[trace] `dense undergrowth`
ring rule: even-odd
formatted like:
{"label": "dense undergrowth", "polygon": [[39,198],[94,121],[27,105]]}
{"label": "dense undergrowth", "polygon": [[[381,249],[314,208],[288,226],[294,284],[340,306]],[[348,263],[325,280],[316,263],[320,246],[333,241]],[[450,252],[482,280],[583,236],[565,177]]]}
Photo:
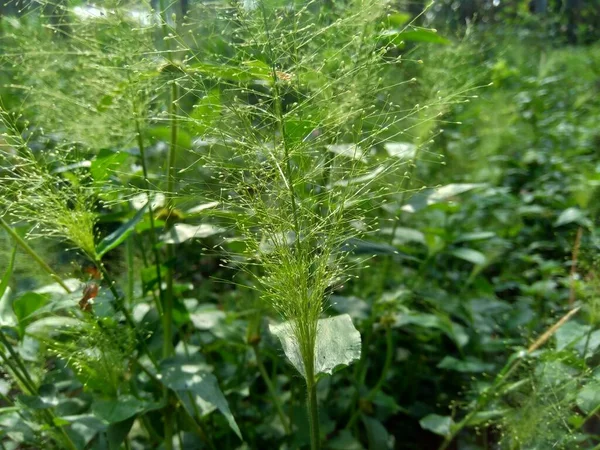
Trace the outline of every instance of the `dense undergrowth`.
{"label": "dense undergrowth", "polygon": [[306,2],[262,1],[160,4],[155,15],[144,2],[108,2],[100,6],[44,4],[0,20],[0,198],[2,273],[0,280],[1,440],[3,448],[172,448],[481,449],[599,449],[600,372],[597,367],[600,344],[596,232],[600,139],[600,52],[597,46],[564,47],[536,28],[514,24],[437,33],[391,1]]}

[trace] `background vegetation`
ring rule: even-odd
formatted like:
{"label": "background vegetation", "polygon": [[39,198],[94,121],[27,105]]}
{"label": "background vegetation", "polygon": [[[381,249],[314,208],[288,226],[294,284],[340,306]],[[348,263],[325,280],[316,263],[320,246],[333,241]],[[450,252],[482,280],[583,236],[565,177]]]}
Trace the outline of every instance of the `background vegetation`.
{"label": "background vegetation", "polygon": [[600,49],[597,43],[600,6],[597,1],[440,1],[435,3],[356,0],[335,2],[282,0],[147,2],[113,0],[94,5],[71,1],[9,3],[0,8],[0,337],[0,445],[6,449],[224,448],[239,449],[589,449],[600,449],[600,311],[596,229],[600,175]]}

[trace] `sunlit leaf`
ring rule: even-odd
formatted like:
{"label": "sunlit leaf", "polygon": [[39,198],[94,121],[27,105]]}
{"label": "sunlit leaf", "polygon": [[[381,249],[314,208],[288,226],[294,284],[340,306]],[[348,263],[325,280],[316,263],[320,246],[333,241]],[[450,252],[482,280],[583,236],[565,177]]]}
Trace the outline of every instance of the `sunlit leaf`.
{"label": "sunlit leaf", "polygon": [[145,206],[138,210],[136,214],[128,221],[120,226],[119,228],[107,236],[99,243],[96,249],[97,256],[101,257],[109,251],[115,248],[125,241],[134,230],[135,226],[141,221],[145,214],[148,207],[148,203]]}
{"label": "sunlit leaf", "polygon": [[[318,320],[315,350],[315,375],[323,373],[332,374],[337,367],[349,365],[360,358],[361,348],[361,339],[360,334],[353,325],[351,317],[347,314]],[[303,360],[297,338],[294,334],[293,327],[289,321],[276,325],[270,325],[270,332],[278,337],[287,358],[300,374],[306,376]]]}

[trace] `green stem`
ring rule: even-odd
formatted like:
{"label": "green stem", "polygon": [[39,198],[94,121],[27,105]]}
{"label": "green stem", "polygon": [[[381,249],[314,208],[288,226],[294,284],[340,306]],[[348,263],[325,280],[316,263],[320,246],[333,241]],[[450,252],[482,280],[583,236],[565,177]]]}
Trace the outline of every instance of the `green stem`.
{"label": "green stem", "polygon": [[53,278],[67,293],[72,293],[68,286],[64,283],[57,273],[31,248],[23,238],[16,233],[13,229],[4,219],[0,217],[0,226],[14,239],[17,244],[37,262],[39,266]]}
{"label": "green stem", "polygon": [[318,409],[317,398],[316,383],[314,379],[314,372],[312,377],[307,380],[307,409],[309,420],[311,450],[319,450],[320,446],[320,435],[319,426]]}
{"label": "green stem", "polygon": [[[11,370],[13,374],[30,395],[36,395],[37,390],[33,381],[26,367],[18,354],[12,345],[5,336],[3,332],[0,329],[0,340],[12,357],[11,361],[4,353],[0,351],[0,357]],[[48,424],[54,429],[58,430],[64,439],[64,443],[68,449],[73,450],[77,449],[63,427],[55,425],[55,414],[50,410],[46,410],[42,412]]]}
{"label": "green stem", "polygon": [[[163,311],[163,358],[171,357],[174,351],[173,342],[173,320],[174,298],[174,264],[175,256],[174,245],[168,245],[166,251],[168,264],[166,280],[166,284],[165,301]],[[173,197],[175,185],[175,178],[174,174],[175,168],[178,133],[178,124],[176,112],[176,104],[179,93],[177,84],[174,79],[171,86],[171,90],[169,110],[169,115],[171,122],[171,133],[167,164],[167,208],[170,213],[174,206]],[[174,426],[172,414],[167,413],[164,417],[165,447],[168,450],[172,449],[172,441],[174,430]],[[168,402],[170,395],[168,389],[165,388],[164,393],[165,398]]]}
{"label": "green stem", "polygon": [[289,421],[286,416],[284,412],[280,401],[272,381],[268,373],[265,368],[259,353],[258,345],[252,345],[254,352],[258,368],[270,394],[278,415],[281,421],[285,431],[287,435],[291,434],[291,429]]}
{"label": "green stem", "polygon": [[140,123],[137,112],[135,121],[138,147],[139,148],[145,188],[148,194],[150,229],[150,239],[155,262],[156,275],[159,291],[160,302],[155,302],[157,310],[161,317],[163,313],[162,308],[163,299],[162,280],[160,268],[160,257],[158,249],[155,231],[154,211],[152,205],[152,198],[150,195],[150,189],[147,164],[146,160],[145,147],[142,136]]}
{"label": "green stem", "polygon": [[130,313],[124,305],[124,300],[118,292],[114,281],[106,269],[101,261],[96,261],[96,265],[101,272],[105,281],[109,284],[109,288],[115,299],[117,310],[123,314],[128,325],[134,332],[138,341],[141,344],[144,351],[152,363],[157,369],[158,363],[147,346],[144,338],[139,331],[137,326]]}
{"label": "green stem", "polygon": [[127,287],[126,298],[130,305],[133,303],[134,293],[135,274],[134,265],[134,258],[133,237],[130,237],[126,242],[127,271]]}

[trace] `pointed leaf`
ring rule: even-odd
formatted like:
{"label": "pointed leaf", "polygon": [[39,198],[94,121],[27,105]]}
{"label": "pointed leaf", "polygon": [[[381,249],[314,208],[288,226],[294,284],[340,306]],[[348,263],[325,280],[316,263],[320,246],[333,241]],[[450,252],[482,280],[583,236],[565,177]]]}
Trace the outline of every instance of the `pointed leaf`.
{"label": "pointed leaf", "polygon": [[439,435],[444,436],[449,436],[453,422],[452,418],[449,416],[442,416],[435,414],[430,414],[419,421],[420,426],[424,429],[432,432]]}
{"label": "pointed leaf", "polygon": [[116,399],[96,399],[92,406],[92,411],[95,416],[111,424],[121,422],[137,415],[143,412],[158,409],[165,406],[159,403],[143,401],[127,394]]}
{"label": "pointed leaf", "polygon": [[222,413],[230,426],[237,436],[242,439],[241,432],[229,408],[227,401],[219,387],[216,377],[208,371],[208,365],[196,360],[179,357],[174,357],[161,362],[159,378],[165,386],[175,391],[178,396],[191,415],[195,415],[193,410],[198,409],[201,415],[207,415],[217,409]]}
{"label": "pointed leaf", "polygon": [[216,226],[209,224],[192,225],[179,223],[173,226],[167,233],[161,235],[160,240],[167,244],[179,244],[191,239],[197,238],[204,238],[224,232],[225,230]]}
{"label": "pointed leaf", "polygon": [[98,245],[96,251],[99,258],[101,257],[109,251],[115,248],[127,239],[127,238],[133,231],[137,223],[141,221],[145,214],[149,204],[147,204],[139,210],[132,219],[122,225],[116,230],[104,238]]}
{"label": "pointed leaf", "polygon": [[15,245],[8,265],[0,281],[0,326],[6,325],[10,326],[14,326],[17,321],[12,309],[12,305],[10,299],[10,293],[9,284],[12,274],[16,257],[17,246]]}

